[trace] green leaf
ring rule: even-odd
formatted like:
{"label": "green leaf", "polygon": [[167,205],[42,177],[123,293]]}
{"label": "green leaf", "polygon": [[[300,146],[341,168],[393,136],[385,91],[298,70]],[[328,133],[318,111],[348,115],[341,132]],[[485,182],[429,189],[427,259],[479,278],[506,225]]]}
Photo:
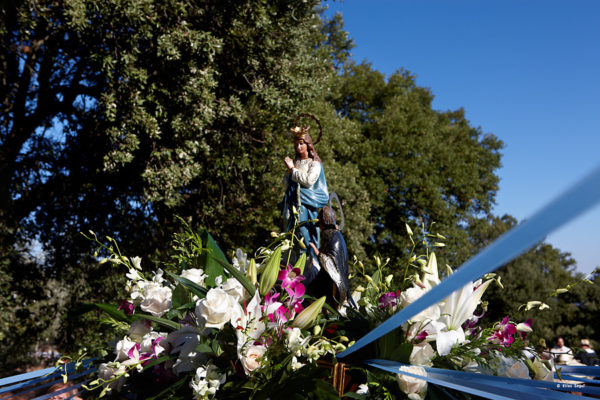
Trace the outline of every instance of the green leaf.
{"label": "green leaf", "polygon": [[177,309],[183,305],[188,303],[190,299],[188,292],[185,287],[181,284],[180,284],[175,287],[175,288],[172,293],[172,308]]}
{"label": "green leaf", "polygon": [[338,394],[335,388],[329,383],[322,380],[313,380],[314,384],[313,391],[314,394],[317,399],[324,399],[339,400]]}
{"label": "green leaf", "polygon": [[381,277],[380,271],[378,269],[372,276],[372,282],[375,287],[377,287],[379,284]]}
{"label": "green leaf", "polygon": [[402,343],[396,347],[396,348],[392,353],[389,360],[395,360],[407,364],[409,363],[409,359],[413,349],[413,345],[409,343]]}
{"label": "green leaf", "polygon": [[137,319],[144,319],[155,322],[166,327],[172,328],[172,329],[176,330],[180,330],[182,327],[182,325],[176,322],[163,318],[145,314],[134,314],[133,317]]}
{"label": "green leaf", "polygon": [[117,306],[108,304],[100,303],[84,303],[81,308],[81,310],[85,310],[84,313],[90,311],[95,308],[99,309],[112,317],[117,321],[130,322],[130,317],[126,315],[123,311],[119,310]]}
{"label": "green leaf", "polygon": [[215,259],[218,263],[222,265],[222,267],[230,273],[233,277],[239,281],[249,294],[252,298],[254,296],[256,289],[249,279],[243,274],[242,274],[240,270],[230,264],[219,259]]}
{"label": "green leaf", "polygon": [[219,276],[223,276],[223,263],[228,264],[228,260],[208,231],[202,228],[199,233],[203,243],[206,243],[206,249],[208,250],[200,255],[200,260],[201,264],[204,268],[204,272],[208,275],[205,280],[205,284],[209,287],[215,287],[216,285],[215,279]]}
{"label": "green leaf", "polygon": [[186,278],[180,276],[168,271],[165,272],[173,279],[185,287],[191,292],[200,298],[204,298],[209,290],[205,288]]}
{"label": "green leaf", "polygon": [[205,353],[210,353],[212,352],[212,348],[209,345],[200,343],[202,344],[197,345],[196,349],[194,349],[198,352]]}
{"label": "green leaf", "polygon": [[183,317],[181,311],[177,309],[170,309],[163,317],[169,320],[182,319]]}
{"label": "green leaf", "polygon": [[192,301],[178,307],[177,310],[182,311],[193,309],[195,309],[196,305],[196,302]]}
{"label": "green leaf", "polygon": [[361,399],[363,400],[367,398],[365,395],[363,395],[353,392],[345,392],[342,397],[344,398],[348,397],[347,398]]}

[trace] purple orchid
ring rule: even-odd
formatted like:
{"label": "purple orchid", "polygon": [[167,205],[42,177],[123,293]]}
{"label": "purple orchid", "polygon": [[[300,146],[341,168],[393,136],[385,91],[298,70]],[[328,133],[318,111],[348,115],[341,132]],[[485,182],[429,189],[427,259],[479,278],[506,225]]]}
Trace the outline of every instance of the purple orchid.
{"label": "purple orchid", "polygon": [[381,295],[378,301],[378,305],[380,309],[386,308],[390,308],[395,307],[397,303],[396,300],[396,294],[393,292],[388,292],[390,293],[385,293]]}
{"label": "purple orchid", "polygon": [[299,282],[305,279],[301,272],[299,268],[294,268],[289,264],[286,269],[279,271],[278,279],[282,281],[281,285],[283,288],[287,288],[294,283]]}
{"label": "purple orchid", "polygon": [[507,315],[499,324],[497,329],[494,331],[493,335],[488,338],[493,343],[501,345],[505,347],[509,347],[514,341],[514,335],[517,331],[516,326],[509,322],[509,318]]}
{"label": "purple orchid", "polygon": [[305,286],[299,281],[295,281],[290,283],[290,285],[285,288],[290,298],[290,306],[296,305],[294,304],[303,301],[302,297],[305,293]]}
{"label": "purple orchid", "polygon": [[133,314],[134,308],[134,307],[133,303],[123,299],[124,300],[120,300],[120,304],[118,308],[118,310],[123,310],[123,311],[126,315],[130,315]]}

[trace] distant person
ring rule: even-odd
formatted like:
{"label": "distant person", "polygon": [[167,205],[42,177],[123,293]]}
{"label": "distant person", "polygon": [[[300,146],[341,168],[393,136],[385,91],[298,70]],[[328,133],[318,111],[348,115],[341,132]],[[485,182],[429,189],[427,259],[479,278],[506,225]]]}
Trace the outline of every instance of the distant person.
{"label": "distant person", "polygon": [[573,353],[571,349],[565,345],[564,339],[562,337],[558,337],[555,347],[551,349],[551,353],[554,358],[555,363],[563,365],[567,364],[573,361],[574,359]]}
{"label": "distant person", "polygon": [[578,360],[582,363],[591,366],[598,365],[599,361],[596,353],[591,346],[589,339],[582,339],[580,343],[581,350],[577,355]]}

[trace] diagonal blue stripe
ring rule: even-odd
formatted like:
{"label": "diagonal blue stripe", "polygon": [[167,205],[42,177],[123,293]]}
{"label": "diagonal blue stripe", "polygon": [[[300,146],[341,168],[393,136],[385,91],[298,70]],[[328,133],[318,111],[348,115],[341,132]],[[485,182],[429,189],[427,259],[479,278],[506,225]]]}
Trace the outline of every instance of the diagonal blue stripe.
{"label": "diagonal blue stripe", "polygon": [[439,302],[468,283],[502,266],[541,241],[550,233],[562,225],[596,205],[600,199],[600,168],[598,168],[562,195],[544,207],[532,217],[510,230],[464,264],[437,286],[411,304],[404,308],[357,341],[353,346],[338,354],[337,358],[343,358],[397,328],[412,317],[430,306]]}
{"label": "diagonal blue stripe", "polygon": [[[589,376],[600,377],[600,366],[580,366],[560,365],[559,368],[561,373],[565,373],[569,374],[576,373],[585,375]],[[597,382],[600,384],[600,381]]]}
{"label": "diagonal blue stripe", "polygon": [[[504,399],[524,399],[537,398],[562,400],[567,399],[590,399],[590,397],[574,396],[566,393],[549,390],[552,385],[555,389],[557,383],[506,378],[456,371],[424,367],[427,373],[426,377],[399,370],[403,364],[387,360],[366,360],[365,364],[393,373],[398,373],[420,379],[424,379],[428,382],[495,400]],[[582,391],[578,387],[571,390]]]}
{"label": "diagonal blue stripe", "polygon": [[[65,372],[63,368],[52,367],[44,369],[0,379],[0,394],[6,392],[11,391],[22,390],[29,386],[35,385],[41,382],[56,378]],[[91,358],[83,361],[82,365],[83,369],[87,369],[91,367],[93,362],[97,358]],[[75,362],[67,363],[67,374],[72,375],[75,370]],[[21,382],[8,386],[4,386],[16,382]],[[91,370],[87,373],[94,372]]]}

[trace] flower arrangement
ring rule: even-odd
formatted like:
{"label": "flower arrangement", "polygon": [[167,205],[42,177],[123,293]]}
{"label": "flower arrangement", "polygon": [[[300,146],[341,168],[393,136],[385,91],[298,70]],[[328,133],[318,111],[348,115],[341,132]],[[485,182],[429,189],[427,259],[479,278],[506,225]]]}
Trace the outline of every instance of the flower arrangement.
{"label": "flower arrangement", "polygon": [[[425,367],[459,370],[499,376],[553,381],[554,367],[551,360],[543,360],[537,351],[527,344],[527,335],[532,332],[531,320],[519,323],[511,322],[508,316],[488,328],[482,328],[479,323],[486,311],[487,303],[482,302],[482,297],[491,283],[501,284],[499,276],[488,274],[482,279],[469,283],[440,302],[422,311],[397,330],[389,333],[376,341],[375,358],[398,361],[407,365],[400,368],[415,375],[426,376]],[[389,269],[389,260],[382,261],[379,257],[375,257],[375,274],[368,275],[362,262],[355,260],[356,269],[367,283],[365,287],[359,286],[353,294],[360,308],[354,317],[361,318],[371,329],[386,320],[392,315],[415,301],[441,282],[434,248],[443,246],[443,235],[428,233],[423,226],[417,236],[407,224],[406,229],[412,243],[409,259],[399,282],[395,285],[395,275]],[[369,381],[366,386],[371,389],[373,398],[401,396],[396,391],[389,374],[372,371],[367,374]],[[396,378],[400,391],[411,399],[424,399],[427,393],[427,381],[398,373]],[[445,275],[454,273],[450,266],[446,266]],[[422,248],[424,255],[415,255],[418,248]]]}
{"label": "flower arrangement", "polygon": [[[143,270],[140,258],[122,256],[116,242],[109,237],[107,244],[101,242],[93,232],[87,237],[98,245],[97,255],[104,250],[109,255],[101,261],[125,265],[129,298],[122,300],[118,307],[104,304],[94,305],[110,315],[112,325],[120,335],[113,348],[114,358],[100,364],[98,377],[87,386],[89,390],[99,390],[102,397],[112,392],[127,390],[137,393],[141,398],[190,398],[190,388],[195,399],[238,397],[261,398],[294,387],[295,395],[305,398],[337,397],[333,386],[325,381],[328,371],[317,367],[317,360],[345,349],[348,339],[328,332],[328,326],[338,315],[325,302],[325,298],[313,299],[306,295],[302,272],[307,257],[301,257],[295,265],[282,265],[282,252],[289,248],[288,234],[278,235],[270,246],[259,250],[255,258],[250,259],[239,248],[230,265],[210,235],[204,231],[205,240],[186,226],[185,233],[175,235],[173,263],[165,270],[159,269],[149,274]],[[324,306],[331,309],[331,315],[322,314]]]}
{"label": "flower arrangement", "polygon": [[[366,282],[352,293],[359,309],[348,308],[347,315],[342,315],[325,302],[325,297],[315,299],[307,295],[302,274],[306,261],[304,255],[292,266],[285,254],[295,243],[293,232],[275,235],[272,243],[256,252],[252,258],[238,249],[230,263],[207,232],[195,233],[185,224],[185,231],[174,236],[172,261],[163,268],[149,273],[142,268],[140,258],[123,256],[115,240],[110,238],[103,244],[92,231],[87,237],[97,245],[96,255],[104,253],[103,261],[126,267],[128,297],[117,306],[98,304],[94,306],[106,312],[118,338],[104,362],[100,363],[98,377],[86,387],[98,391],[100,396],[127,390],[142,398],[277,398],[281,396],[303,398],[339,398],[341,388],[333,388],[330,369],[319,367],[319,360],[327,359],[336,364],[335,354],[350,346],[365,333],[422,296],[442,281],[434,248],[443,246],[443,235],[427,233],[423,226],[417,236],[406,226],[413,245],[404,269],[392,269],[389,259],[374,258],[375,273],[369,275],[363,263],[355,259],[356,278]],[[500,279],[492,273],[468,284],[445,299],[421,312],[400,328],[380,338],[370,350],[372,357],[405,363],[401,369],[414,375],[391,375],[357,363],[350,367],[359,377],[353,392],[344,394],[354,398],[396,398],[424,399],[429,389],[426,382],[416,377],[426,375],[425,367],[460,370],[492,375],[552,381],[554,375],[552,362],[543,359],[527,343],[527,336],[531,331],[531,321],[516,323],[508,317],[485,329],[479,325],[487,306],[482,298],[490,284],[500,284]],[[443,274],[453,274],[447,265]]]}

